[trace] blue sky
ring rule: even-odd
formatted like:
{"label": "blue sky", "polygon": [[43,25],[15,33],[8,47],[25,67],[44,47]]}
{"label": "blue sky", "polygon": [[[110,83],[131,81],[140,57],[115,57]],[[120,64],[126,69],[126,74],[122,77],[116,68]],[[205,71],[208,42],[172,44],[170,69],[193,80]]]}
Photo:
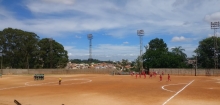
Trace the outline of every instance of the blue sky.
{"label": "blue sky", "polygon": [[220,21],[220,0],[0,0],[0,31],[8,27],[20,29],[36,33],[41,38],[52,38],[64,46],[65,50],[67,50],[70,59],[88,59],[89,55],[89,41],[87,38],[87,34],[93,34],[92,45],[92,58],[102,60],[116,60],[127,59],[131,61],[135,60],[139,54],[140,49],[139,46],[139,38],[137,35],[137,30],[143,29],[145,33],[143,40],[144,47],[148,44],[150,40],[157,38],[163,39],[169,49],[180,46],[185,49],[184,53],[189,57],[196,54],[192,53],[198,46],[199,41],[213,35],[213,30],[210,29],[210,22]]}

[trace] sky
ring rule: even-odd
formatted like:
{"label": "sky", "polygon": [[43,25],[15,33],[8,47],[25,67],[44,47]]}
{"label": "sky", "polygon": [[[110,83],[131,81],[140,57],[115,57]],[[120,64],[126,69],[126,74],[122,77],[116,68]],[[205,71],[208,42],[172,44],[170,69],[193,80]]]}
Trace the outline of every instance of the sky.
{"label": "sky", "polygon": [[[195,54],[194,51],[198,46],[200,41],[206,38],[213,36],[214,30],[211,29],[210,22],[220,21],[220,0],[0,0],[0,30],[10,27],[13,28],[36,33],[41,38],[51,38],[64,46],[64,49],[68,51],[69,59],[80,59],[87,60],[89,57],[89,41],[87,37],[88,33],[93,35],[92,44],[92,59],[118,61],[125,59],[133,62],[140,54],[140,41],[137,35],[137,30],[144,30],[143,42],[143,46],[147,46],[150,41],[156,38],[162,38],[171,52],[171,48],[182,46],[188,58]],[[220,29],[216,32],[219,36]],[[144,53],[146,51],[144,47],[143,49]]]}

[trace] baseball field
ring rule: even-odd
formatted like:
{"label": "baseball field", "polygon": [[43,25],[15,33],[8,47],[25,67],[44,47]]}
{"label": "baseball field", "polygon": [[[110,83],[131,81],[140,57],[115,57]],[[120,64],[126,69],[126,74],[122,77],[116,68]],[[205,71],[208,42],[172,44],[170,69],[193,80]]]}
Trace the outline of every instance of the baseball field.
{"label": "baseball field", "polygon": [[[167,81],[167,75],[163,76],[162,81],[159,81],[159,76],[149,78],[149,75],[145,78],[128,75],[119,75],[97,74],[75,74],[71,75],[45,75],[44,80],[34,80],[33,75],[3,75],[0,79],[0,105],[16,105],[14,100],[16,100],[23,105],[220,105],[220,77],[216,76],[177,76],[171,75],[171,81]],[[58,84],[59,78],[63,78],[62,79],[61,85]]]}

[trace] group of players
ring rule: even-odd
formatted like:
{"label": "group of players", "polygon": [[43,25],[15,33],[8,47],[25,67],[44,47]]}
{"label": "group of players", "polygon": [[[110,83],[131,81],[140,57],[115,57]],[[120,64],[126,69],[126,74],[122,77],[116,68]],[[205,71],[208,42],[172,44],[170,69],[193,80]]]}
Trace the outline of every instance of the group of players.
{"label": "group of players", "polygon": [[[137,80],[138,76],[139,76],[140,79],[143,74],[144,78],[146,78],[146,73],[144,71],[140,73],[137,73],[133,72],[132,71],[131,76],[135,75]],[[156,77],[158,73],[159,74],[160,73],[154,72],[149,72],[149,78],[152,78],[153,76]],[[159,77],[159,81],[162,81],[162,78],[164,74],[163,70]],[[168,81],[171,81],[170,75],[168,73]]]}
{"label": "group of players", "polygon": [[34,76],[34,80],[44,80],[44,74],[35,74]]}
{"label": "group of players", "polygon": [[[35,74],[34,76],[34,80],[44,80],[44,74]],[[61,85],[61,80],[62,80],[60,76],[59,81],[59,85]]]}

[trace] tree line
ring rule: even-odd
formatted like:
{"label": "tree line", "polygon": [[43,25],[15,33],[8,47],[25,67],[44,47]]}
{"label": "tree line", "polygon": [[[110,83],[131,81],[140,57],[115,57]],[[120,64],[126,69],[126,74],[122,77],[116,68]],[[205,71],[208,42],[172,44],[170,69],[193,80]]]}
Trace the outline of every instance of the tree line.
{"label": "tree line", "polygon": [[[166,43],[161,39],[157,38],[153,39],[149,42],[145,52],[141,57],[143,58],[143,67],[147,69],[152,68],[191,68],[195,66],[196,63],[197,65],[197,67],[200,68],[205,68],[209,69],[211,68],[215,68],[215,61],[216,59],[219,63],[219,54],[220,38],[216,37],[212,36],[214,37],[209,37],[204,39],[200,41],[198,46],[194,51],[195,55],[192,56],[194,57],[188,58],[187,59],[187,55],[184,53],[185,49],[184,49],[180,46],[173,48],[169,51]],[[139,56],[136,60],[136,64],[138,64],[137,68],[139,68],[140,70],[141,65],[139,64],[140,58]],[[215,48],[214,43],[215,37],[217,40],[217,48]],[[195,61],[191,64],[190,65],[187,61],[189,60],[193,60]],[[217,57],[213,56],[217,53]],[[219,64],[217,64],[217,67],[219,67]]]}
{"label": "tree line", "polygon": [[67,52],[61,44],[50,38],[44,38],[40,39],[40,37],[36,34],[32,32],[29,32],[18,29],[8,28],[3,29],[5,30],[0,31],[0,45],[1,59],[3,68],[20,68],[22,69],[27,68],[25,69],[34,68],[61,68],[65,67],[68,61],[68,57]]}

